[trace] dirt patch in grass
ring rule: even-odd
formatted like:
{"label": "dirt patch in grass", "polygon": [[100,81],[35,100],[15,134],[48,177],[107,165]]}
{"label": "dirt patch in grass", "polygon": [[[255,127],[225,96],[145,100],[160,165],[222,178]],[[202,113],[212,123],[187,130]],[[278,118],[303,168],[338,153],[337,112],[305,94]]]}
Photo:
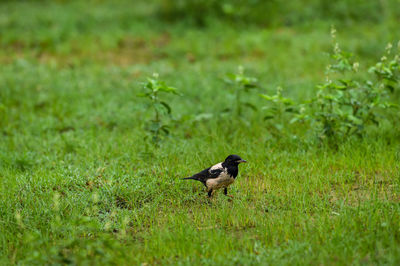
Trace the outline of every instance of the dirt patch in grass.
{"label": "dirt patch in grass", "polygon": [[91,49],[81,44],[75,40],[70,41],[68,45],[63,45],[68,47],[69,52],[57,51],[57,47],[52,48],[30,45],[26,44],[21,41],[17,41],[9,44],[4,44],[0,56],[0,63],[4,64],[8,64],[20,59],[32,59],[44,64],[55,63],[60,66],[72,66],[83,63],[88,63],[109,64],[123,66],[138,64],[148,64],[155,61],[165,59],[168,55],[161,49],[169,44],[170,38],[168,34],[163,34],[152,39],[148,40],[138,37],[137,38],[128,36],[119,40],[115,47],[107,47],[101,48],[101,44],[95,49]]}

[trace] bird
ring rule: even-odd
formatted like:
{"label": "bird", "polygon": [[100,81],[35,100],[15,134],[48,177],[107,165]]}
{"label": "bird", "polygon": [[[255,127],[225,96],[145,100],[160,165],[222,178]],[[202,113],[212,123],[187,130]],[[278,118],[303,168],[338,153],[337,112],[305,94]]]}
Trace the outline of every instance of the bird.
{"label": "bird", "polygon": [[189,177],[183,178],[181,179],[186,180],[196,180],[202,182],[205,186],[207,190],[208,198],[212,196],[213,192],[221,188],[224,188],[224,194],[227,195],[228,191],[228,186],[232,184],[235,180],[238,174],[238,165],[241,163],[246,163],[247,161],[243,160],[240,156],[232,154],[227,157],[224,161],[216,164],[204,170]]}

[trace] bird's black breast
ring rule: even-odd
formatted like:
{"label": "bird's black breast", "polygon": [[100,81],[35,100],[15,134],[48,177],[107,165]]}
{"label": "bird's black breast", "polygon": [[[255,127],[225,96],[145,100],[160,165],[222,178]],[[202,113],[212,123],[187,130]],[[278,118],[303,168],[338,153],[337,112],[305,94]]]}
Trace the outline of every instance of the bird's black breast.
{"label": "bird's black breast", "polygon": [[227,173],[234,178],[236,178],[238,174],[238,166],[236,165],[228,165],[226,166],[227,170]]}

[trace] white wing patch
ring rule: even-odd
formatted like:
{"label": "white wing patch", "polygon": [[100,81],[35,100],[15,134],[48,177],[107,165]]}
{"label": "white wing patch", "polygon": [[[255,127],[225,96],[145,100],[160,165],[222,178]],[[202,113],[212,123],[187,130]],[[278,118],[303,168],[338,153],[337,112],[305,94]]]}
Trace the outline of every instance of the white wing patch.
{"label": "white wing patch", "polygon": [[209,171],[215,170],[218,169],[222,169],[223,167],[222,168],[222,163],[219,163],[211,167]]}

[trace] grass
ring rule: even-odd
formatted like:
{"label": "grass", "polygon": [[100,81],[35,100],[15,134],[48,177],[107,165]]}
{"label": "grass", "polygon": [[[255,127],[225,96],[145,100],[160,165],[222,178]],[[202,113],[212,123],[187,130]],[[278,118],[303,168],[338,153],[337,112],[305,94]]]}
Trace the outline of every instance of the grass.
{"label": "grass", "polygon": [[[396,265],[400,263],[400,211],[399,124],[387,125],[371,131],[364,138],[345,141],[335,150],[310,140],[303,128],[290,127],[282,137],[274,133],[268,123],[262,122],[263,112],[246,111],[244,121],[221,111],[233,104],[234,96],[223,81],[224,75],[243,65],[249,75],[258,77],[264,92],[272,93],[278,85],[285,89],[284,93],[296,99],[304,99],[315,91],[314,85],[323,81],[330,48],[329,21],[291,27],[265,28],[238,25],[234,27],[215,21],[212,27],[201,28],[189,27],[183,23],[165,24],[152,17],[154,7],[141,4],[114,3],[102,2],[92,8],[82,3],[47,3],[46,9],[36,2],[7,2],[0,5],[1,52],[2,71],[0,78],[0,264],[142,264],[285,264],[383,264]],[[162,79],[179,90],[184,96],[169,98],[176,123],[169,138],[156,150],[144,143],[143,122],[152,115],[144,101],[136,96],[141,91],[141,83],[155,71]],[[338,29],[342,47],[355,53],[364,69],[382,55],[387,41],[394,41],[399,32],[393,21],[377,24],[341,25]],[[180,179],[223,159],[230,153],[237,153],[250,163],[240,167],[240,174],[230,193],[235,198],[230,201],[220,191],[210,203],[201,184]],[[246,97],[259,107],[265,103],[256,94]],[[85,16],[76,15],[79,9]]]}

